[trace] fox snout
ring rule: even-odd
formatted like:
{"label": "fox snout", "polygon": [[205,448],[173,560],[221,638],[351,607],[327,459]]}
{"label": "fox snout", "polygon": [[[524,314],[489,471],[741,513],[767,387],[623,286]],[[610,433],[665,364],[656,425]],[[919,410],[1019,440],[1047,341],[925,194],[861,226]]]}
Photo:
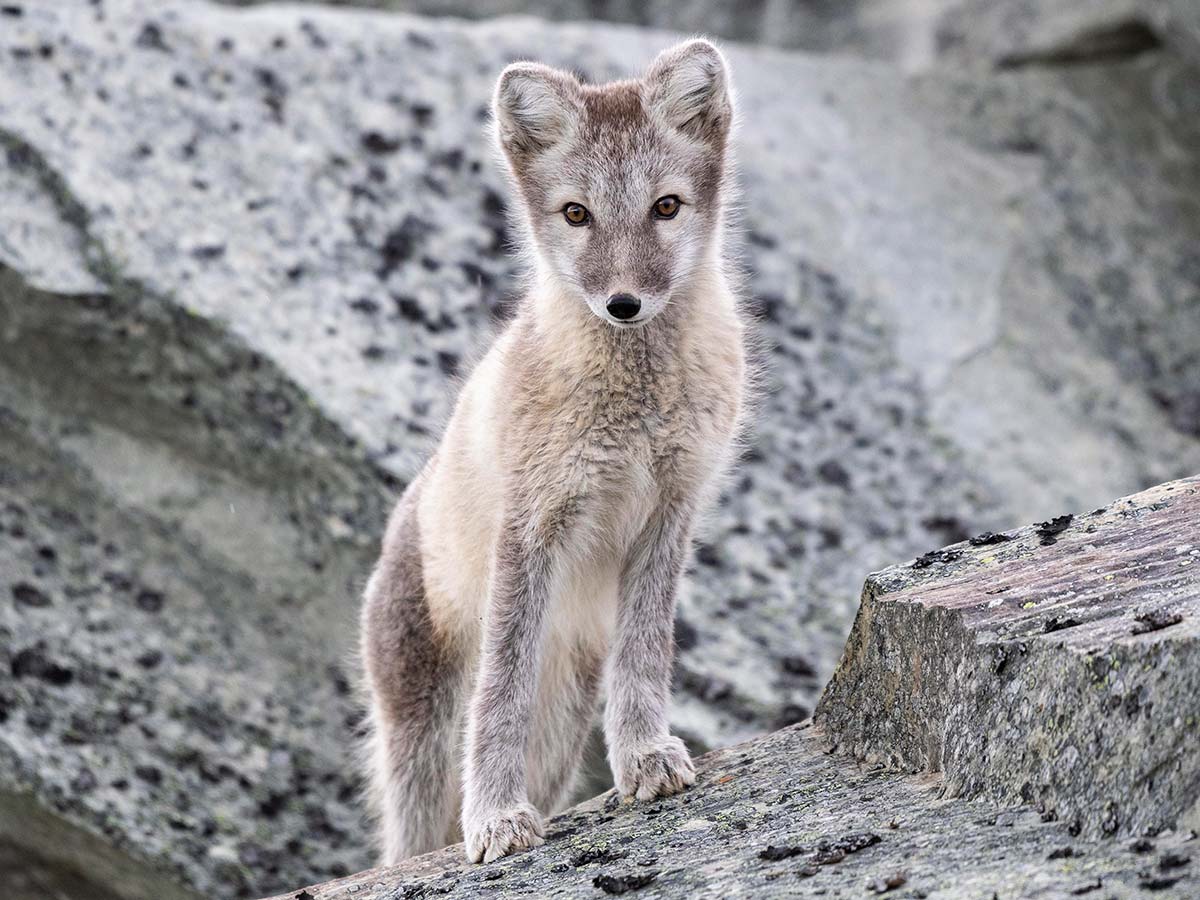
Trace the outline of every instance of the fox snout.
{"label": "fox snout", "polygon": [[641,301],[634,295],[622,292],[611,295],[608,299],[606,305],[606,311],[615,319],[625,321],[632,319],[637,316],[642,307]]}

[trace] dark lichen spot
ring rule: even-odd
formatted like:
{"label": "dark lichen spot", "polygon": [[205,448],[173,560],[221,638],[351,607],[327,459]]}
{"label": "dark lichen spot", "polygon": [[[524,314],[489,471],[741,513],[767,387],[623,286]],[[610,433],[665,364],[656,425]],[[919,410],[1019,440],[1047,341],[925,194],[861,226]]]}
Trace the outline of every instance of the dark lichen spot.
{"label": "dark lichen spot", "polygon": [[464,155],[462,150],[458,148],[452,148],[443,152],[435,154],[432,158],[432,165],[439,166],[455,171],[460,169],[464,159]]}
{"label": "dark lichen spot", "polygon": [[779,660],[783,670],[789,674],[806,678],[815,678],[817,674],[816,669],[807,658],[799,655],[788,655]]}
{"label": "dark lichen spot", "polygon": [[695,647],[699,639],[699,635],[695,627],[688,622],[681,616],[677,615],[674,628],[674,634],[676,645],[680,650],[689,650]]}
{"label": "dark lichen spot", "polygon": [[1182,880],[1182,876],[1175,876],[1171,877],[1163,876],[1156,876],[1152,874],[1144,873],[1138,883],[1138,887],[1143,890],[1154,891],[1167,890]]}
{"label": "dark lichen spot", "polygon": [[434,116],[434,111],[433,107],[427,104],[415,104],[412,108],[412,113],[416,122],[419,127],[426,127],[431,124]]}
{"label": "dark lichen spot", "polygon": [[424,311],[417,300],[410,296],[398,296],[394,298],[397,314],[407,321],[414,323],[425,323],[426,319]]}
{"label": "dark lichen spot", "polygon": [[19,606],[38,608],[48,607],[51,603],[49,596],[35,586],[27,582],[21,582],[12,586],[12,596],[15,603]]}
{"label": "dark lichen spot", "polygon": [[606,893],[617,895],[641,889],[655,881],[658,876],[658,871],[649,872],[617,875],[600,874],[593,879],[593,885]]}
{"label": "dark lichen spot", "polygon": [[53,722],[53,718],[50,712],[43,708],[39,707],[28,711],[26,715],[26,725],[33,734],[43,734],[47,732]]}
{"label": "dark lichen spot", "polygon": [[1015,135],[1000,142],[1000,148],[1008,152],[1025,155],[1040,154],[1044,149],[1044,145],[1034,138],[1024,135]]}
{"label": "dark lichen spot", "polygon": [[310,46],[318,50],[328,48],[328,42],[318,30],[315,25],[311,20],[302,20],[299,25],[301,32],[305,34],[309,40]]}
{"label": "dark lichen spot", "polygon": [[881,842],[880,836],[867,832],[847,834],[833,841],[821,841],[817,846],[813,861],[819,865],[827,865],[841,861],[848,855],[855,853]]}
{"label": "dark lichen spot", "polygon": [[1070,628],[1076,627],[1082,624],[1080,620],[1069,617],[1050,617],[1044,622],[1043,629],[1043,633],[1051,633]]}
{"label": "dark lichen spot", "polygon": [[169,52],[169,48],[164,39],[161,27],[153,22],[146,22],[139,33],[135,42],[138,47],[164,52]]}
{"label": "dark lichen spot", "polygon": [[1012,537],[1006,534],[988,531],[980,534],[969,539],[969,544],[976,547],[994,545],[1012,540]]}
{"label": "dark lichen spot", "polygon": [[922,526],[932,532],[938,533],[946,544],[957,543],[969,538],[969,532],[966,527],[957,516],[949,515],[934,515],[926,517],[921,520]]}
{"label": "dark lichen spot", "polygon": [[728,699],[733,693],[733,685],[729,682],[713,676],[686,670],[681,667],[676,667],[676,673],[679,677],[679,687],[686,692],[707,702],[714,703]]}
{"label": "dark lichen spot", "polygon": [[370,130],[363,133],[361,137],[361,144],[367,152],[378,155],[385,155],[393,153],[399,149],[403,143],[402,138],[386,135],[376,130]]}
{"label": "dark lichen spot", "polygon": [[570,865],[577,868],[589,864],[610,862],[626,858],[629,850],[614,850],[606,846],[593,848],[589,848],[573,856],[570,861]]}
{"label": "dark lichen spot", "polygon": [[274,71],[266,67],[256,67],[254,73],[257,81],[264,91],[263,100],[271,114],[273,121],[281,124],[284,120],[284,107],[288,91],[286,86]]}
{"label": "dark lichen spot", "polygon": [[88,768],[84,767],[73,777],[70,783],[71,790],[78,794],[85,794],[90,792],[95,789],[98,784],[95,774]]}
{"label": "dark lichen spot", "polygon": [[135,598],[135,602],[139,609],[145,612],[152,613],[157,613],[161,611],[164,605],[165,601],[164,595],[159,591],[148,589],[142,589]]}
{"label": "dark lichen spot", "polygon": [[777,861],[793,857],[808,852],[808,848],[802,845],[792,846],[782,846],[768,845],[768,847],[758,853],[758,857],[763,860],[770,861]]}
{"label": "dark lichen spot", "polygon": [[162,776],[161,772],[157,767],[149,765],[140,765],[134,767],[134,773],[136,777],[145,782],[152,785],[159,785],[162,780]]}
{"label": "dark lichen spot", "polygon": [[492,287],[494,283],[494,279],[489,273],[473,262],[465,261],[458,265],[469,283],[486,289]]}
{"label": "dark lichen spot", "polygon": [[935,564],[945,564],[963,557],[963,550],[952,549],[948,548],[929,552],[916,559],[910,566],[915,569],[922,569],[927,568]]}
{"label": "dark lichen spot", "polygon": [[13,678],[35,678],[57,686],[65,686],[74,680],[74,672],[50,659],[41,647],[31,647],[17,653],[12,660],[10,670]]}
{"label": "dark lichen spot", "polygon": [[1041,538],[1041,545],[1051,545],[1056,543],[1057,536],[1067,529],[1073,520],[1073,514],[1065,514],[1036,524],[1035,531]]}
{"label": "dark lichen spot", "polygon": [[428,223],[415,216],[409,215],[396,227],[389,231],[380,250],[381,262],[377,272],[380,279],[385,279],[403,263],[411,259],[419,243],[432,229]]}
{"label": "dark lichen spot", "polygon": [[782,706],[777,714],[771,721],[771,727],[775,730],[785,728],[803,721],[811,715],[811,710],[802,704],[794,703],[787,703]]}
{"label": "dark lichen spot", "polygon": [[1137,615],[1136,622],[1131,632],[1134,636],[1158,631],[1179,624],[1184,620],[1182,614],[1163,609],[1159,609]]}
{"label": "dark lichen spot", "polygon": [[851,482],[850,474],[840,462],[831,459],[822,462],[817,469],[817,474],[825,483],[842,488],[848,488]]}
{"label": "dark lichen spot", "polygon": [[428,37],[418,32],[412,31],[406,34],[407,41],[414,46],[424,50],[433,50],[437,45]]}
{"label": "dark lichen spot", "polygon": [[203,261],[209,261],[221,258],[226,252],[225,244],[216,243],[198,245],[192,249],[192,256],[197,259]]}

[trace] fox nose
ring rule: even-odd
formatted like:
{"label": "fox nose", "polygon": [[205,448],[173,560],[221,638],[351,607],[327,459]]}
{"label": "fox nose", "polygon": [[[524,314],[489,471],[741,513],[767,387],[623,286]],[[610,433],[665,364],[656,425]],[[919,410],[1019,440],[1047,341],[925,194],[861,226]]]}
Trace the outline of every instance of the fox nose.
{"label": "fox nose", "polygon": [[637,315],[641,307],[641,301],[636,297],[627,293],[618,293],[613,295],[608,299],[606,307],[610,315],[619,320],[628,320]]}

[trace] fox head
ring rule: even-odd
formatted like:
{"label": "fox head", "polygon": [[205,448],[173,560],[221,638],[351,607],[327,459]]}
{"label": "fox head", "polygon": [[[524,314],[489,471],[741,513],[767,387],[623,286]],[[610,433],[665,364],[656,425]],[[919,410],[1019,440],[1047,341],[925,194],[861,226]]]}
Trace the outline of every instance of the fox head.
{"label": "fox head", "polygon": [[728,75],[723,55],[708,41],[692,40],[661,53],[641,79],[588,86],[569,73],[527,61],[510,65],[500,76],[494,99],[496,135],[520,197],[539,267],[568,296],[580,299],[598,317],[618,329],[643,326],[686,291],[691,278],[713,260],[721,221],[726,152],[733,117]]}

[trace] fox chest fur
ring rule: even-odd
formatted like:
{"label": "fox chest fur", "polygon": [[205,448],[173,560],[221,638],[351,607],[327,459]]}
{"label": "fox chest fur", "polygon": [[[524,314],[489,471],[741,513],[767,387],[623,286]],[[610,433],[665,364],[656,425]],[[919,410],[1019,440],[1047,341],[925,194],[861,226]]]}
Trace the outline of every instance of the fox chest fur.
{"label": "fox chest fur", "polygon": [[[472,645],[477,639],[493,563],[490,552],[507,520],[530,530],[537,540],[556,545],[560,562],[551,631],[568,643],[584,642],[602,648],[608,640],[620,571],[655,508],[683,497],[705,498],[714,488],[738,421],[743,367],[740,326],[732,310],[726,319],[719,305],[694,318],[692,339],[664,347],[645,334],[539,334],[532,322],[516,322],[485,359],[466,387],[422,494],[421,519],[431,617],[441,632]],[[690,317],[681,310],[679,327]]]}
{"label": "fox chest fur", "polygon": [[640,333],[607,335],[578,360],[565,362],[551,354],[533,355],[517,362],[519,377],[502,455],[511,463],[511,482],[518,496],[529,496],[530,525],[553,540],[555,529],[564,528],[566,541],[586,553],[623,553],[640,532],[652,507],[695,493],[718,468],[737,416],[737,365],[716,367],[725,377],[710,375],[721,346],[712,342],[693,348],[664,348]]}

